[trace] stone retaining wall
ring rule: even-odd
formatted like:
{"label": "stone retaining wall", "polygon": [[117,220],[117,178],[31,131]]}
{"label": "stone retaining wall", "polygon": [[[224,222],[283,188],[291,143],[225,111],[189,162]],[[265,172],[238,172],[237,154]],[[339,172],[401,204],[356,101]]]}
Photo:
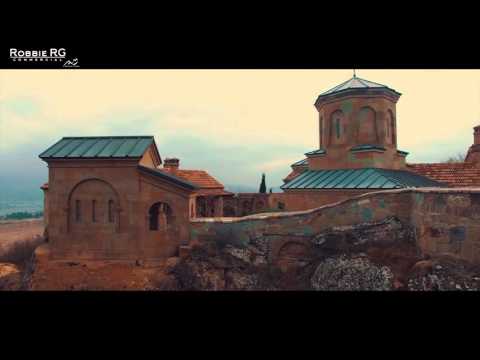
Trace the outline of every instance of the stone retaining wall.
{"label": "stone retaining wall", "polygon": [[195,219],[191,221],[190,246],[206,242],[213,242],[220,246],[232,245],[238,247],[245,247],[256,241],[266,241],[270,249],[269,254],[273,259],[285,252],[302,254],[318,233],[335,228],[382,221],[390,217],[394,217],[411,228],[418,246],[425,254],[437,255],[442,254],[453,254],[463,259],[476,263],[480,262],[480,188],[459,188],[453,189],[424,188],[420,189],[406,189],[382,191],[364,194],[335,203],[304,211],[259,214],[237,218],[209,218]]}

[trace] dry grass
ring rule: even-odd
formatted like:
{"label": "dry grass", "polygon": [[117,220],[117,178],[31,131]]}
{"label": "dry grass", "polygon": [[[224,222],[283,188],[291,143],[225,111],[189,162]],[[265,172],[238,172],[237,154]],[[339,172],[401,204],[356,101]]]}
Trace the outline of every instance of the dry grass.
{"label": "dry grass", "polygon": [[38,235],[33,238],[15,241],[3,246],[0,251],[0,262],[13,263],[20,267],[24,268],[28,262],[32,259],[33,253],[36,248],[37,247],[44,242],[44,238]]}
{"label": "dry grass", "polygon": [[44,242],[43,233],[43,224],[42,220],[27,220],[23,221],[0,222],[0,262],[4,262],[13,263],[23,268],[32,257],[35,248]]}

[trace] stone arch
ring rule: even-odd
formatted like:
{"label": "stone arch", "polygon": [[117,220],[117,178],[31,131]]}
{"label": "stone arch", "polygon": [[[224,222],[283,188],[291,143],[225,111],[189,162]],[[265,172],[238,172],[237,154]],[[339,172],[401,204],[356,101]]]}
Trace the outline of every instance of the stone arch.
{"label": "stone arch", "polygon": [[357,144],[376,144],[378,141],[377,123],[376,125],[377,116],[376,112],[372,107],[366,106],[360,109],[357,115]]}
{"label": "stone arch", "polygon": [[342,144],[346,142],[347,138],[347,128],[346,119],[344,114],[342,110],[338,109],[331,113],[330,118],[330,144]]}
{"label": "stone arch", "polygon": [[296,240],[287,240],[279,249],[276,254],[274,261],[277,266],[283,271],[286,271],[305,265],[305,263],[310,261],[312,257],[311,249],[310,245],[304,242]]}
{"label": "stone arch", "polygon": [[171,206],[166,202],[159,201],[154,203],[149,207],[148,214],[148,218],[149,230],[151,231],[166,230],[173,226],[175,222],[175,218],[173,210]]}
{"label": "stone arch", "polygon": [[242,214],[242,216],[244,216],[248,215],[252,213],[252,205],[250,200],[244,200],[243,199],[241,208]]}
{"label": "stone arch", "polygon": [[265,204],[263,200],[261,199],[260,199],[255,202],[255,211],[259,211],[265,208]]}
{"label": "stone arch", "polygon": [[297,241],[288,241],[281,246],[277,253],[277,259],[289,259],[302,260],[310,257],[310,247],[303,242]]}
{"label": "stone arch", "polygon": [[81,181],[74,185],[68,195],[66,208],[67,216],[67,231],[81,231],[83,232],[93,230],[106,232],[118,230],[119,226],[119,214],[121,210],[118,192],[115,189],[110,183],[102,179],[96,178],[90,178]]}
{"label": "stone arch", "polygon": [[223,212],[223,216],[228,217],[234,217],[236,216],[235,209],[231,204],[228,204],[224,206]]}

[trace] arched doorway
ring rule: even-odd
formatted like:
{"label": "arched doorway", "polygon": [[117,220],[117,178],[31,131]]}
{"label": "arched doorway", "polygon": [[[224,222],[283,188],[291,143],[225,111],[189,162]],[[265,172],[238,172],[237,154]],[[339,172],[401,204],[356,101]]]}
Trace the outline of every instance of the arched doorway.
{"label": "arched doorway", "polygon": [[167,230],[174,225],[174,217],[173,212],[171,208],[167,203],[161,202],[157,202],[150,206],[148,213],[149,223],[149,230],[152,231]]}

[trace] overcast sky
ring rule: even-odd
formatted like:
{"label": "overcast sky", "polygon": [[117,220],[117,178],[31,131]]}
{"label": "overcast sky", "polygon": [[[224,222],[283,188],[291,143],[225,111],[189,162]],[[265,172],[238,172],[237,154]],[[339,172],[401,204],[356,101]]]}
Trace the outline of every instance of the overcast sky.
{"label": "overcast sky", "polygon": [[[267,173],[267,186],[278,186],[290,170],[289,165],[303,158],[305,152],[318,148],[318,116],[313,104],[318,94],[352,77],[352,70],[0,70],[0,165],[3,179],[18,179],[18,184],[35,184],[47,179],[47,167],[37,155],[63,136],[128,135],[154,135],[162,158],[174,156],[179,157],[183,168],[205,169],[225,184],[238,184],[258,187],[262,172]],[[465,152],[473,140],[472,127],[480,123],[480,70],[357,70],[357,76],[387,85],[403,94],[397,104],[398,148],[410,152],[407,162],[431,162],[440,161],[459,152]]]}

